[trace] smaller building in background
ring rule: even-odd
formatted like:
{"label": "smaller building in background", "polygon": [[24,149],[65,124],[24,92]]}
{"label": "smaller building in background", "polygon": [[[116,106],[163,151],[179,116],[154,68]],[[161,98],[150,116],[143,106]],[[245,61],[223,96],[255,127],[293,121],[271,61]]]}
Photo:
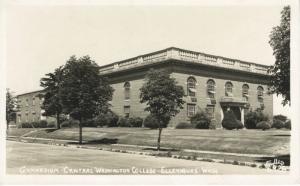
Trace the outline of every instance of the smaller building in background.
{"label": "smaller building in background", "polygon": [[41,108],[43,101],[43,92],[41,90],[37,91],[29,92],[18,95],[17,96],[18,110],[16,118],[16,123],[17,127],[21,127],[22,122],[23,123],[27,123],[38,122],[42,120],[47,120],[48,122],[53,121],[55,121],[55,118],[43,116],[42,113],[44,112],[42,108]]}

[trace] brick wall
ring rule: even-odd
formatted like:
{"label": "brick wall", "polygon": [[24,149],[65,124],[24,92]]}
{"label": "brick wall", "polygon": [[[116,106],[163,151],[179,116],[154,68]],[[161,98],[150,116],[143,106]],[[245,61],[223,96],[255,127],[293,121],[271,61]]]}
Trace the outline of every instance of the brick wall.
{"label": "brick wall", "polygon": [[[189,122],[189,118],[187,115],[187,105],[188,103],[196,105],[196,111],[200,109],[205,110],[210,100],[207,94],[206,84],[209,79],[214,80],[216,85],[215,89],[216,93],[215,96],[216,102],[214,112],[214,116],[217,121],[217,127],[221,129],[221,123],[223,112],[220,103],[221,98],[225,96],[225,83],[229,81],[233,84],[233,97],[242,98],[242,88],[243,84],[247,84],[249,87],[249,98],[250,108],[254,110],[261,107],[257,97],[257,87],[261,85],[266,93],[268,86],[257,83],[263,80],[249,76],[242,76],[239,74],[235,74],[231,72],[222,71],[221,73],[213,70],[210,71],[192,68],[186,67],[178,67],[178,69],[174,68],[168,68],[172,71],[171,76],[175,78],[179,85],[183,86],[186,96],[187,94],[187,79],[192,76],[196,79],[196,94],[197,102],[192,102],[189,96],[184,98],[186,102],[183,109],[170,121],[169,127],[175,127],[180,122]],[[140,88],[144,82],[144,76],[134,76],[135,71],[123,76],[118,76],[118,82],[112,83],[112,86],[115,90],[111,104],[112,104],[112,110],[119,115],[124,116],[124,105],[130,105],[130,116],[146,117],[149,113],[144,111],[145,105],[140,103],[139,100]],[[272,118],[273,112],[273,102],[272,95],[268,95],[264,92],[264,103],[265,107],[264,112]],[[131,86],[130,95],[131,93],[130,100],[126,101],[124,99],[124,83],[129,81]],[[141,70],[137,73],[141,74]]]}
{"label": "brick wall", "polygon": [[42,120],[47,120],[48,122],[52,121],[56,121],[55,118],[50,117],[46,117],[42,116],[41,110],[42,102],[43,101],[38,95],[40,94],[39,90],[38,92],[32,92],[25,94],[17,96],[18,104],[19,108],[19,112],[17,113],[16,124],[19,125],[22,123],[29,122],[38,122]]}

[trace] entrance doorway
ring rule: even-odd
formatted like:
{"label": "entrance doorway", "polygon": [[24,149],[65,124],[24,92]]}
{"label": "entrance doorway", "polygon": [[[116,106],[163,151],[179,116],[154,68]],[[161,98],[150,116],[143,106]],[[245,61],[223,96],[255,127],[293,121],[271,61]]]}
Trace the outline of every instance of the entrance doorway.
{"label": "entrance doorway", "polygon": [[[222,108],[223,112],[223,116],[224,116],[224,112],[228,110],[228,109],[232,110],[237,120],[241,121],[241,111],[239,106],[223,106]],[[223,117],[222,118],[223,120]]]}
{"label": "entrance doorway", "polygon": [[241,121],[241,115],[240,108],[238,107],[230,107],[230,108],[233,112],[235,115],[237,119],[237,120]]}

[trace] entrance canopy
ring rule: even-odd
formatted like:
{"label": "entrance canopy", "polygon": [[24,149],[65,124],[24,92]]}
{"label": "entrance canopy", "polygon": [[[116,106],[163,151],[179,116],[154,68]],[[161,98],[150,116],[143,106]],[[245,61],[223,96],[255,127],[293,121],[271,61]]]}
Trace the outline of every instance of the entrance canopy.
{"label": "entrance canopy", "polygon": [[220,104],[223,106],[229,106],[229,107],[233,106],[242,107],[247,107],[245,106],[249,103],[241,98],[235,97],[222,97],[220,101]]}

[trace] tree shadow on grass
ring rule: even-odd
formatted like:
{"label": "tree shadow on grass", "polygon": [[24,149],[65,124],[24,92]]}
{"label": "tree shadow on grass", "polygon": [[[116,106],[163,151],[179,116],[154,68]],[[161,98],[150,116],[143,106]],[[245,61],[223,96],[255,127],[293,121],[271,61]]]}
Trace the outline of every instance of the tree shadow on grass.
{"label": "tree shadow on grass", "polygon": [[[107,145],[111,144],[115,144],[118,143],[118,139],[116,138],[111,138],[113,139],[107,138],[103,138],[98,140],[93,140],[82,142],[83,145],[94,144],[109,144]],[[79,144],[79,142],[68,142],[68,144]]]}
{"label": "tree shadow on grass", "polygon": [[[171,148],[173,149],[167,148],[160,148],[160,151],[175,152],[181,151],[177,149],[175,149]],[[157,151],[157,148],[155,147],[151,147],[147,148],[143,148],[142,150]]]}
{"label": "tree shadow on grass", "polygon": [[283,161],[285,166],[290,166],[290,154],[285,154],[287,155],[281,155],[273,157],[263,157],[255,160],[255,161],[263,163],[266,163],[268,161],[272,162],[277,161]]}
{"label": "tree shadow on grass", "polygon": [[48,133],[49,133],[53,132],[60,129],[54,128],[50,128],[52,129],[45,129],[45,132]]}

